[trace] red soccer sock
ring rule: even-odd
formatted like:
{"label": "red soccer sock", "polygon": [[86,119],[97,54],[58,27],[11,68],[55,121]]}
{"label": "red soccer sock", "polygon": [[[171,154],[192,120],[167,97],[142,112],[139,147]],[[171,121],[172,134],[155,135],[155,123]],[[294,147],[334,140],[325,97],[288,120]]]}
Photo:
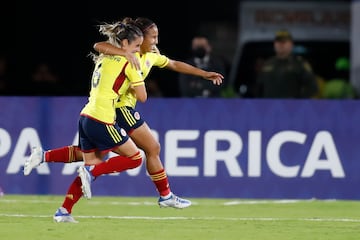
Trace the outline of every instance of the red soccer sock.
{"label": "red soccer sock", "polygon": [[82,196],[83,195],[82,190],[81,188],[82,184],[80,177],[76,177],[75,179],[70,186],[66,195],[63,203],[62,206],[63,207],[69,212],[67,213],[71,213],[72,211],[73,206],[75,205]]}
{"label": "red soccer sock", "polygon": [[159,192],[160,196],[166,196],[171,192],[168,180],[168,178],[164,169],[154,173],[149,173],[150,175],[151,180],[152,180],[156,187],[158,192]]}
{"label": "red soccer sock", "polygon": [[82,161],[82,159],[76,159],[76,151],[79,151],[79,148],[76,146],[64,146],[66,147],[56,148],[58,149],[49,150],[45,152],[45,162],[56,162],[69,163],[73,162]]}
{"label": "red soccer sock", "polygon": [[107,174],[111,173],[120,172],[130,169],[136,168],[137,167],[141,165],[142,159],[140,152],[139,152],[133,156],[129,157],[121,156],[117,156],[110,158],[106,161],[95,165],[91,171],[92,174],[95,178],[103,174]]}

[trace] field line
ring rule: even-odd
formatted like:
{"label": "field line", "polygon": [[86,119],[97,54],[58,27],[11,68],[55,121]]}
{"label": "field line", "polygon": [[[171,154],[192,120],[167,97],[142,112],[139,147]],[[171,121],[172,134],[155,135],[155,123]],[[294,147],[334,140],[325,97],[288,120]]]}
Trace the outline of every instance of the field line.
{"label": "field line", "polygon": [[[165,217],[143,216],[74,216],[75,218],[90,219],[116,219],[123,220],[121,219],[128,220],[167,220],[165,221],[174,220],[194,220],[223,221],[300,221],[321,222],[360,222],[360,219],[338,218],[278,218],[256,217],[237,217],[239,218],[231,217]],[[1,214],[0,212],[0,217],[19,218],[53,218],[49,215],[41,215],[19,214]]]}
{"label": "field line", "polygon": [[[233,200],[223,201],[218,203],[210,202],[202,202],[201,205],[222,205],[226,206],[237,205],[242,205],[265,204],[288,204],[304,202],[318,201],[325,202],[332,202],[337,201],[333,199],[323,200],[318,200],[310,199],[306,200],[288,199],[280,199],[278,200]],[[60,202],[57,200],[48,200],[18,199],[8,199],[0,198],[0,203],[29,203],[33,204],[44,203],[50,204]],[[115,205],[149,205],[147,206],[157,205],[157,198],[154,198],[154,202],[144,201],[126,201],[122,200],[116,201],[110,201],[106,204]],[[92,199],[89,203],[95,205],[99,204],[103,204],[103,201],[97,201],[96,199]],[[198,205],[199,203],[193,200],[193,205]]]}

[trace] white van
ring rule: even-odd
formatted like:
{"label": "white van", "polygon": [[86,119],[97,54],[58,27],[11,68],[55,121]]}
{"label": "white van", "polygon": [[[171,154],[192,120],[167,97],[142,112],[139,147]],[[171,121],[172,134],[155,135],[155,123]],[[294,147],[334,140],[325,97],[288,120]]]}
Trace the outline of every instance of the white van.
{"label": "white van", "polygon": [[350,3],[329,1],[311,2],[307,1],[301,2],[297,1],[291,2],[277,1],[279,2],[267,1],[244,1],[239,3],[239,24],[237,48],[235,53],[229,80],[242,97],[252,98],[256,97],[254,90],[257,72],[261,62],[274,54],[273,47],[273,43],[275,32],[281,29],[285,29],[291,32],[295,44],[294,51],[296,55],[301,55],[310,62],[315,73],[325,79],[329,79],[333,77],[335,69],[335,63],[338,58],[343,57],[350,58]]}

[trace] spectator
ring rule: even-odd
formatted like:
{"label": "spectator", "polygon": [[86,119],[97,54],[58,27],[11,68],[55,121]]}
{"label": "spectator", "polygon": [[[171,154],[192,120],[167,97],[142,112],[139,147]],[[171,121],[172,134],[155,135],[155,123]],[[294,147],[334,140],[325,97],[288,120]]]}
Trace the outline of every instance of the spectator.
{"label": "spectator", "polygon": [[314,98],[318,92],[318,88],[315,76],[309,63],[301,57],[293,55],[293,47],[294,45],[291,33],[286,30],[281,30],[276,32],[274,42],[275,55],[265,61],[257,78],[257,97],[264,98]]}
{"label": "spectator", "polygon": [[[226,62],[219,57],[212,54],[212,47],[209,42],[208,38],[201,36],[195,36],[192,40],[192,52],[193,56],[184,62],[202,69],[206,71],[211,71],[221,73],[226,80]],[[200,77],[192,75],[180,73],[178,76],[180,92],[181,97],[220,97],[222,88],[213,84],[213,83],[209,81],[205,81]]]}

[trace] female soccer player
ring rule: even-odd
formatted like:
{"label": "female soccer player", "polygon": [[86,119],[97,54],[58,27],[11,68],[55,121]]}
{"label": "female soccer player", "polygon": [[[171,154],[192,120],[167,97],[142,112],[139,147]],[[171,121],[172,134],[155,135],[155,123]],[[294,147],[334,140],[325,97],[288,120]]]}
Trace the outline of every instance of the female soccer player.
{"label": "female soccer player", "polygon": [[[153,136],[149,127],[136,110],[136,100],[133,94],[126,94],[121,98],[116,107],[117,116],[116,120],[128,133],[131,138],[145,153],[147,170],[160,195],[158,201],[159,207],[165,207],[184,208],[191,205],[191,201],[177,197],[171,191],[167,175],[159,156],[160,152],[160,144]],[[205,71],[182,62],[170,59],[164,55],[159,54],[156,46],[158,42],[158,29],[155,23],[149,19],[145,18],[137,18],[135,21],[137,25],[143,32],[144,36],[144,40],[140,48],[141,57],[139,63],[144,79],[148,74],[153,66],[164,68],[183,73],[190,74],[202,77],[206,80],[209,80],[219,86],[222,82],[223,76],[218,73]],[[46,151],[45,155],[40,148],[34,149],[32,154],[24,166],[24,174],[28,175],[34,167],[38,166],[42,162],[68,162],[81,161],[82,159],[76,146],[69,146],[65,147]],[[95,49],[103,54],[122,55],[126,54],[123,49],[118,48],[108,41],[94,44]]]}
{"label": "female soccer player", "polygon": [[[91,88],[87,104],[81,110],[78,127],[79,137],[79,145],[85,165],[78,168],[79,175],[70,186],[66,199],[68,198],[69,192],[78,191],[79,187],[86,198],[91,198],[91,182],[100,175],[123,171],[135,168],[141,165],[142,161],[142,157],[140,152],[136,145],[128,136],[125,130],[115,121],[116,117],[116,113],[114,105],[119,99],[129,91],[133,93],[140,102],[146,102],[147,96],[143,77],[139,71],[129,65],[127,60],[121,56],[110,56],[103,55],[99,56],[94,56],[95,66],[91,81]],[[101,26],[101,30],[105,32],[111,31],[110,39],[115,44],[121,48],[134,53],[140,51],[140,46],[143,40],[143,32],[133,23],[126,19],[122,22],[119,22],[112,25],[108,24]],[[54,220],[58,222],[75,222],[70,213],[65,202],[65,204],[57,210],[54,216]],[[111,151],[119,154],[104,161],[104,157]]]}

